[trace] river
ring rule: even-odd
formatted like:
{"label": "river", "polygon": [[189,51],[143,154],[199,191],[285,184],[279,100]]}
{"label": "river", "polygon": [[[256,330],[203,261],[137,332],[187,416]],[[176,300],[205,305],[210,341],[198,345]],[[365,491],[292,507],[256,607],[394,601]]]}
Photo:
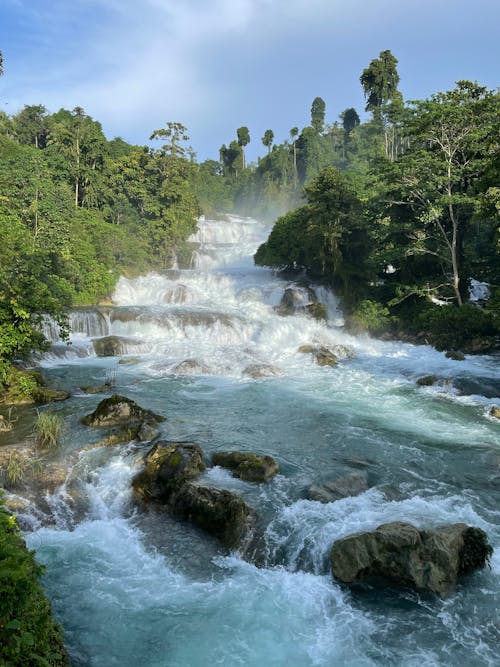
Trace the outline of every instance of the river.
{"label": "river", "polygon": [[[64,454],[73,461],[67,483],[47,502],[50,510],[35,510],[21,518],[32,525],[26,540],[47,568],[43,582],[62,625],[72,664],[79,667],[203,667],[216,665],[248,667],[498,665],[500,588],[500,423],[487,414],[491,405],[500,405],[500,362],[492,357],[471,357],[455,362],[433,348],[347,335],[335,297],[322,287],[315,290],[329,313],[326,323],[301,312],[285,317],[275,311],[289,282],[268,269],[253,267],[252,255],[270,230],[256,221],[233,217],[226,221],[201,220],[191,268],[119,281],[113,299],[116,306],[73,313],[72,346],[58,344],[39,361],[51,385],[73,392],[70,399],[54,408],[65,418]],[[106,379],[116,382],[116,391],[168,418],[161,426],[162,438],[197,442],[208,456],[218,450],[236,449],[274,455],[281,472],[269,485],[247,484],[217,466],[204,473],[205,483],[239,492],[258,513],[261,534],[258,563],[245,561],[196,529],[153,510],[142,513],[132,503],[130,483],[148,443],[79,451],[102,435],[78,423],[103,398],[78,392],[79,385],[100,384]],[[372,589],[351,591],[334,583],[327,564],[331,543],[341,537],[394,520],[410,521],[421,529],[459,521],[483,528],[495,550],[490,567],[467,578],[447,600],[406,591]],[[364,471],[371,488],[359,495],[324,504],[307,499],[308,486],[354,471]],[[297,348],[307,344],[337,347],[341,357],[337,367],[321,367]],[[119,357],[96,357],[92,341],[111,334],[121,337],[123,359],[136,363],[118,363]],[[253,380],[244,370],[256,365],[272,367],[277,375]],[[441,379],[435,386],[416,386],[417,378],[432,373]]]}

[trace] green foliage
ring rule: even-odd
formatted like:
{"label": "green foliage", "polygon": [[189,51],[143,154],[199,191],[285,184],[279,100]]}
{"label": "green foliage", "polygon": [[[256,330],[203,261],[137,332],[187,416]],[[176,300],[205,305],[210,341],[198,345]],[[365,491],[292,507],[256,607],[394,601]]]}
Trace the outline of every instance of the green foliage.
{"label": "green foliage", "polygon": [[4,370],[3,374],[0,378],[0,388],[4,391],[0,391],[0,401],[8,404],[23,403],[34,403],[37,393],[43,381],[38,376],[38,374],[6,364]]}
{"label": "green foliage", "polygon": [[43,665],[54,667],[69,665],[63,645],[59,628],[52,618],[50,606],[38,581],[43,571],[36,563],[32,552],[27,550],[17,528],[14,518],[5,511],[0,500],[0,662],[7,667],[39,667]]}
{"label": "green foliage", "polygon": [[366,332],[376,335],[388,330],[392,322],[388,308],[378,302],[370,300],[362,300],[356,307],[349,319],[349,326],[355,333]]}
{"label": "green foliage", "polygon": [[469,343],[475,339],[493,338],[500,334],[500,320],[491,313],[471,304],[466,304],[461,307],[453,306],[428,306],[419,316],[415,326],[425,332],[430,343],[440,350],[464,349],[467,351]]}
{"label": "green foliage", "polygon": [[61,416],[56,413],[46,412],[42,412],[37,414],[37,419],[35,424],[36,440],[37,449],[42,450],[54,450],[58,448],[60,443],[60,439],[64,429],[64,422]]}
{"label": "green foliage", "polygon": [[321,97],[317,97],[312,101],[311,112],[311,126],[319,133],[323,132],[324,126],[325,117],[326,109],[326,105],[324,101]]}

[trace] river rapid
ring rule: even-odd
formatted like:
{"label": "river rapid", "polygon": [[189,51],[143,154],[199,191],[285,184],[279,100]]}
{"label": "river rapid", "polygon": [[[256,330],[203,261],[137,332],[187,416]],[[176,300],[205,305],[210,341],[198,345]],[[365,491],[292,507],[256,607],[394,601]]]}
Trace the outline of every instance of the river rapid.
{"label": "river rapid", "polygon": [[[203,667],[215,665],[257,667],[498,665],[500,588],[500,422],[488,415],[489,407],[500,404],[500,359],[478,356],[455,362],[429,347],[350,336],[342,329],[342,316],[334,296],[322,287],[315,290],[328,312],[327,322],[315,320],[304,311],[283,317],[275,310],[290,282],[254,265],[251,257],[270,230],[258,222],[234,217],[226,221],[201,220],[190,268],[119,281],[113,299],[115,306],[72,313],[72,346],[57,342],[57,332],[49,329],[55,346],[39,361],[50,384],[72,392],[72,398],[54,408],[66,419],[63,452],[72,462],[66,483],[40,508],[33,508],[20,518],[29,527],[27,542],[47,568],[43,582],[61,623],[72,664],[79,667]],[[280,474],[266,486],[239,481],[219,467],[207,469],[203,482],[239,493],[258,512],[260,533],[258,562],[248,562],[194,528],[155,511],[140,512],[132,502],[130,482],[150,444],[131,443],[111,448],[80,450],[103,435],[78,423],[103,397],[79,393],[78,386],[102,383],[106,379],[116,383],[116,390],[168,419],[160,426],[163,439],[196,441],[206,453],[234,449],[272,455],[280,464]],[[421,529],[460,521],[483,528],[495,550],[490,567],[465,579],[448,599],[389,589],[348,590],[333,581],[328,564],[329,551],[335,539],[394,520],[409,521]],[[365,471],[370,487],[365,493],[326,504],[306,499],[308,486],[355,471]],[[352,354],[341,354],[337,367],[321,367],[297,348],[308,344],[346,347]],[[120,336],[121,357],[96,357],[94,341],[109,335]],[[256,380],[245,373],[248,367],[266,364],[282,373]],[[432,373],[441,379],[434,387],[416,386],[417,378]]]}

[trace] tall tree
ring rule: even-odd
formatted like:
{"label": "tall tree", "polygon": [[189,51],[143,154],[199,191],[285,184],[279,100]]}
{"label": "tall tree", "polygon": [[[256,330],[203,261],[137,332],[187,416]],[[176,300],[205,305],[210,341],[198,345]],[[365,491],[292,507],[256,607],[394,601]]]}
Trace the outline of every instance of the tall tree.
{"label": "tall tree", "polygon": [[290,129],[290,137],[292,142],[293,158],[294,180],[294,187],[297,183],[297,152],[296,143],[299,132],[299,127],[295,126]]}
{"label": "tall tree", "polygon": [[399,83],[399,75],[397,71],[397,60],[389,49],[379,53],[379,58],[373,59],[368,67],[364,69],[360,77],[360,81],[364,91],[366,102],[366,111],[372,111],[375,118],[379,118],[384,106],[393,99],[397,91],[397,87]]}
{"label": "tall tree", "polygon": [[246,167],[245,148],[250,142],[250,135],[248,127],[244,126],[237,129],[237,142],[240,147],[242,151],[243,169]]}
{"label": "tall tree", "polygon": [[168,121],[165,128],[161,128],[153,131],[149,138],[150,141],[158,139],[166,141],[165,142],[162,147],[162,151],[168,155],[178,157],[185,157],[187,149],[183,144],[189,140],[189,136],[187,134],[187,129],[182,123],[178,122]]}
{"label": "tall tree", "polygon": [[20,142],[29,145],[33,145],[37,148],[44,148],[46,143],[48,129],[47,122],[47,111],[44,105],[27,105],[17,114],[13,118],[15,133]]}
{"label": "tall tree", "polygon": [[321,97],[317,97],[312,101],[311,112],[311,126],[319,133],[323,132],[324,126],[325,117],[326,109],[326,105],[324,101]]}
{"label": "tall tree", "polygon": [[411,146],[387,173],[393,188],[392,204],[404,210],[409,209],[414,223],[412,252],[433,254],[442,261],[446,274],[451,273],[450,282],[458,305],[462,305],[465,288],[463,277],[463,253],[464,241],[473,218],[476,195],[475,191],[491,165],[493,156],[499,154],[496,125],[499,111],[499,97],[487,89],[469,81],[459,81],[455,89],[412,104],[413,117],[409,123]]}
{"label": "tall tree", "polygon": [[271,129],[267,129],[264,134],[262,138],[262,142],[264,146],[268,149],[268,154],[270,153],[271,149],[274,139],[274,134],[272,130]]}

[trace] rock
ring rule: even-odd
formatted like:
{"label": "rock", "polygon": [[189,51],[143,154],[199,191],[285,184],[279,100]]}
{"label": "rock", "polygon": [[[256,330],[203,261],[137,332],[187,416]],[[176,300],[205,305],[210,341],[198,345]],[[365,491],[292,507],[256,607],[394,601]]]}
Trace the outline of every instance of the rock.
{"label": "rock", "polygon": [[489,415],[498,419],[500,419],[500,407],[496,406],[492,406],[489,412]]}
{"label": "rock", "polygon": [[112,389],[111,385],[105,384],[104,385],[96,386],[82,386],[81,385],[80,390],[87,394],[92,394],[90,395],[101,393],[105,393],[111,391]]}
{"label": "rock", "polygon": [[104,447],[108,447],[130,442],[138,438],[138,428],[125,428],[111,434],[91,445],[84,447],[84,450],[89,450]]}
{"label": "rock", "polygon": [[141,441],[150,441],[156,438],[160,433],[159,429],[155,425],[155,424],[149,421],[144,421],[141,425],[137,431],[136,437]]}
{"label": "rock", "polygon": [[126,365],[134,365],[140,363],[140,359],[136,357],[127,357],[120,359],[117,364]]}
{"label": "rock", "polygon": [[264,378],[268,377],[272,377],[283,376],[284,372],[280,369],[274,366],[267,364],[254,364],[250,365],[243,370],[243,374],[254,379]]}
{"label": "rock", "polygon": [[322,345],[314,354],[317,364],[321,366],[333,366],[337,365],[337,359],[336,355],[327,348]]}
{"label": "rock", "polygon": [[51,402],[55,402],[67,400],[70,396],[70,393],[66,392],[67,391],[58,390],[46,387],[37,387],[33,394],[34,399],[36,404],[42,405]]}
{"label": "rock", "polygon": [[279,471],[279,465],[271,456],[262,455],[233,451],[227,452],[216,452],[212,457],[212,463],[231,470],[234,477],[251,482],[269,482]]}
{"label": "rock", "polygon": [[450,359],[454,360],[461,361],[465,360],[465,356],[463,352],[454,350],[450,350],[446,352],[445,356]]}
{"label": "rock", "polygon": [[115,394],[110,397],[100,402],[94,412],[82,418],[81,422],[86,425],[99,428],[103,428],[124,425],[131,427],[135,425],[138,426],[144,422],[158,423],[166,419],[156,414],[151,411],[143,409],[132,400],[122,396]]}
{"label": "rock", "polygon": [[189,521],[220,540],[225,547],[232,549],[243,546],[251,537],[254,515],[251,509],[242,498],[229,491],[189,484],[185,484],[175,495],[172,500],[172,511],[178,518]]}
{"label": "rock", "polygon": [[420,386],[430,386],[435,385],[438,381],[438,377],[434,375],[427,375],[417,379],[416,384]]}
{"label": "rock", "polygon": [[172,368],[172,373],[182,375],[194,374],[198,374],[205,375],[210,373],[209,369],[203,364],[195,359],[186,359],[178,364]]}
{"label": "rock", "polygon": [[308,499],[326,503],[333,502],[342,498],[359,495],[364,492],[369,488],[367,474],[360,472],[353,472],[336,479],[327,481],[320,485],[313,485],[309,488],[308,495]]}
{"label": "rock", "polygon": [[301,353],[306,353],[312,354],[317,364],[321,366],[335,366],[337,363],[337,357],[334,352],[325,346],[315,346],[307,344],[299,347],[297,351]]}
{"label": "rock", "polygon": [[205,470],[202,450],[198,445],[188,442],[174,442],[160,441],[153,446],[146,456],[144,469],[134,478],[132,483],[135,494],[138,499],[143,501],[154,500],[168,502],[173,493],[178,491],[185,483],[194,479]]}
{"label": "rock", "polygon": [[397,586],[407,587],[420,591],[432,592],[443,596],[450,592],[460,576],[485,565],[493,551],[487,540],[487,536],[481,529],[461,524],[454,524],[431,530],[420,531],[410,523],[394,522],[381,525],[374,531],[358,533],[337,541],[333,545],[330,558],[333,576],[341,582],[348,583],[384,579]]}
{"label": "rock", "polygon": [[143,343],[138,339],[121,337],[119,336],[111,335],[96,339],[92,341],[95,352],[98,357],[108,357],[119,356],[127,353],[131,345],[140,345]]}
{"label": "rock", "polygon": [[314,319],[321,320],[327,320],[327,310],[325,305],[316,301],[307,305],[306,310]]}

